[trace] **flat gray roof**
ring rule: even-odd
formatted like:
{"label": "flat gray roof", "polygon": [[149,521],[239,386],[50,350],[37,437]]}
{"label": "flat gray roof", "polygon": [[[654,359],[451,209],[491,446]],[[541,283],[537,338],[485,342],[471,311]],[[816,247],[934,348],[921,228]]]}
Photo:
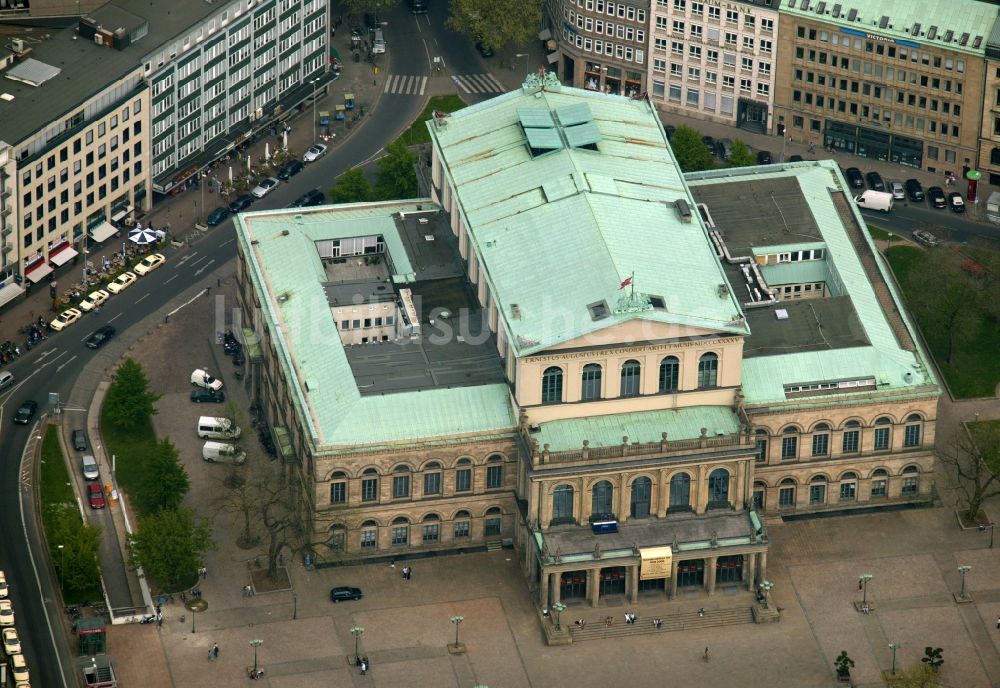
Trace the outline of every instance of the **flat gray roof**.
{"label": "flat gray roof", "polygon": [[106,13],[110,16],[136,15],[149,21],[149,33],[122,51],[78,37],[75,26],[65,29],[36,29],[21,27],[15,32],[5,31],[6,36],[26,38],[33,58],[60,70],[59,74],[37,87],[4,78],[0,79],[0,94],[8,94],[14,97],[13,101],[0,100],[0,121],[3,125],[3,138],[16,148],[21,142],[54,121],[59,121],[80,105],[142,64],[143,58],[206,17],[220,10],[223,5],[210,3],[203,0],[172,0],[168,2],[151,2],[147,0],[117,0],[96,10],[95,15]]}
{"label": "flat gray roof", "polygon": [[[849,296],[780,301],[774,306],[746,310],[747,320],[751,333],[744,341],[744,357],[776,355],[864,346],[870,344]],[[776,313],[779,309],[788,314],[787,319],[778,319]]]}

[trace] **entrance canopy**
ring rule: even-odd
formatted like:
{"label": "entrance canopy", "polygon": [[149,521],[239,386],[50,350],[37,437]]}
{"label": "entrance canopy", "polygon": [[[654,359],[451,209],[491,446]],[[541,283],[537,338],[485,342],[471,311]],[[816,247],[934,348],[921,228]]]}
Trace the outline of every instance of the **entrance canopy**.
{"label": "entrance canopy", "polygon": [[91,231],[90,236],[92,240],[98,243],[102,242],[114,235],[118,231],[110,222],[104,222]]}
{"label": "entrance canopy", "polygon": [[78,251],[73,248],[70,244],[66,243],[51,251],[49,255],[49,262],[58,267],[63,265],[73,258],[78,255]]}
{"label": "entrance canopy", "polygon": [[30,268],[26,271],[25,276],[33,283],[37,283],[54,272],[54,268],[47,263],[43,261]]}
{"label": "entrance canopy", "polygon": [[0,306],[7,304],[18,296],[23,293],[24,290],[22,286],[13,281],[13,278],[10,283],[4,284],[0,289]]}

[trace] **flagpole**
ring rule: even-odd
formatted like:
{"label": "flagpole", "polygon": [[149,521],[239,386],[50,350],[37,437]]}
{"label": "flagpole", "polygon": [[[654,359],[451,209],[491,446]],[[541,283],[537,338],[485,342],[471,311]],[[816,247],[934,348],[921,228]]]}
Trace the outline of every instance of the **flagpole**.
{"label": "flagpole", "polygon": [[630,279],[630,285],[631,289],[630,300],[631,302],[634,298],[634,270],[631,274]]}

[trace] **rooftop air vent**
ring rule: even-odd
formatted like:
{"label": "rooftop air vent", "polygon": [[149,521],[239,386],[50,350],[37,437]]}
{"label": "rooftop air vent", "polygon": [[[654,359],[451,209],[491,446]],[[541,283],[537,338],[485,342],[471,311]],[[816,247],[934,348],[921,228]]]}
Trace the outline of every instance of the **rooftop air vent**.
{"label": "rooftop air vent", "polygon": [[974,39],[972,48],[977,49],[981,46],[983,38],[982,36],[978,36]]}
{"label": "rooftop air vent", "polygon": [[970,37],[970,34],[966,32],[962,34],[959,40],[959,44],[962,46],[966,45]]}
{"label": "rooftop air vent", "polygon": [[288,236],[290,233],[288,229],[284,229],[281,231],[281,235],[284,236]]}
{"label": "rooftop air vent", "polygon": [[839,4],[835,4],[833,7],[832,12],[832,16],[835,18],[839,18],[841,14],[841,10],[842,6]]}
{"label": "rooftop air vent", "polygon": [[690,206],[685,199],[678,199],[675,204],[676,210],[681,220],[686,223],[692,223],[692,214]]}
{"label": "rooftop air vent", "polygon": [[919,36],[920,34],[921,28],[921,24],[919,23],[915,23],[911,29],[909,33],[913,36]]}
{"label": "rooftop air vent", "polygon": [[928,40],[933,40],[936,36],[938,26],[931,26],[928,31],[926,36]]}
{"label": "rooftop air vent", "polygon": [[515,303],[510,306],[512,317],[517,320],[521,320],[521,310],[518,304]]}
{"label": "rooftop air vent", "polygon": [[951,30],[947,30],[945,33],[943,41],[950,43],[953,40],[954,36],[954,32]]}
{"label": "rooftop air vent", "polygon": [[598,321],[610,317],[611,312],[606,301],[593,303],[587,306],[588,310],[593,321]]}
{"label": "rooftop air vent", "polygon": [[726,298],[729,294],[729,290],[727,285],[721,282],[717,287],[717,296],[720,298]]}

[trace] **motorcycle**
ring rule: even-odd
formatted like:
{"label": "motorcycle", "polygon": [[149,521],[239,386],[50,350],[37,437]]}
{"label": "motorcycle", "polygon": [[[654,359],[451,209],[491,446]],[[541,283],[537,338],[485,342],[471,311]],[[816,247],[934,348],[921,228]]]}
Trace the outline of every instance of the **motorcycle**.
{"label": "motorcycle", "polygon": [[138,622],[140,624],[150,624],[156,622],[156,616],[152,614],[147,614],[142,617]]}

